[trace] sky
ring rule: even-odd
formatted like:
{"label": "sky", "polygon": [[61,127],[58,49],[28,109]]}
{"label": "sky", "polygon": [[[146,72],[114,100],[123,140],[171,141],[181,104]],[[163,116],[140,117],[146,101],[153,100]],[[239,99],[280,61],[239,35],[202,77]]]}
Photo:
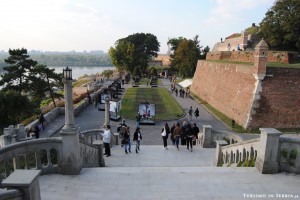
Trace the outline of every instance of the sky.
{"label": "sky", "polygon": [[26,48],[27,50],[56,51],[81,51],[102,50],[107,53],[110,47],[114,47],[116,41],[129,35],[136,33],[150,33],[156,36],[160,45],[160,53],[166,53],[168,49],[167,42],[169,38],[173,38],[184,37],[188,39],[192,39],[198,34],[201,46],[209,46],[211,49],[215,43],[234,33],[239,33],[250,26],[254,23],[259,24],[265,16],[265,14],[272,6],[275,0],[0,0],[0,50],[8,51],[9,49]]}

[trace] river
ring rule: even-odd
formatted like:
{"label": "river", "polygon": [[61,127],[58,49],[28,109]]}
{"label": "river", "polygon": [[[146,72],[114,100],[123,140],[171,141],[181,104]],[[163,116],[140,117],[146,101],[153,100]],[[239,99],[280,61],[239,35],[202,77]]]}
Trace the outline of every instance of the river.
{"label": "river", "polygon": [[[92,67],[88,66],[76,66],[74,67],[70,67],[72,70],[72,75],[73,79],[78,79],[78,77],[79,77],[86,74],[89,75],[100,73],[100,74],[105,70],[113,70],[116,68],[113,66],[98,66]],[[49,69],[54,68],[56,73],[62,73],[65,67],[59,66],[48,66]],[[0,68],[0,75],[3,74],[3,70],[2,72]],[[1,80],[1,76],[0,78]]]}

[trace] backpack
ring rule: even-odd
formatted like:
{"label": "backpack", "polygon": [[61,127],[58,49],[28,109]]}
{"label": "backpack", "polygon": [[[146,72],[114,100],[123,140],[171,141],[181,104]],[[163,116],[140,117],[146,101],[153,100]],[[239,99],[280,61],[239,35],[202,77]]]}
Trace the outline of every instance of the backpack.
{"label": "backpack", "polygon": [[121,126],[120,128],[120,132],[119,132],[121,136],[122,134],[124,136],[126,129],[126,127],[125,126]]}

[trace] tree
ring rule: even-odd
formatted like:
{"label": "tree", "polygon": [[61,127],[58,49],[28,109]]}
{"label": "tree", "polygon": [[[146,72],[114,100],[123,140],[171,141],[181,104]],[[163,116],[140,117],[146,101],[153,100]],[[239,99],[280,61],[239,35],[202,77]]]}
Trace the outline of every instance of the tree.
{"label": "tree", "polygon": [[22,48],[23,49],[15,49],[13,50],[9,49],[9,55],[10,55],[6,60],[5,58],[5,63],[9,64],[9,66],[3,67],[4,73],[5,71],[4,75],[1,75],[2,79],[0,82],[0,86],[3,86],[3,90],[14,90],[20,93],[25,92],[27,92],[30,88],[28,82],[29,72],[31,71],[32,67],[36,65],[38,63],[37,62],[30,59],[26,49]]}
{"label": "tree", "polygon": [[8,126],[9,125],[15,125],[19,123],[27,117],[33,114],[34,113],[34,109],[32,104],[27,96],[21,95],[19,92],[11,90],[3,91],[4,90],[0,91],[0,103],[1,101],[0,108],[0,127],[1,129]]}
{"label": "tree", "polygon": [[104,70],[101,75],[102,75],[107,78],[108,78],[113,75],[113,71],[111,70]]}
{"label": "tree", "polygon": [[201,51],[202,46],[200,46],[200,42],[198,39],[198,35],[196,35],[193,40],[180,37],[178,39],[174,38],[169,40],[168,43],[172,45],[172,48],[174,52],[171,56],[172,59],[171,64],[171,68],[179,73],[180,76],[185,77],[189,77],[193,76],[196,68],[197,63],[200,58],[203,51]]}
{"label": "tree", "polygon": [[62,73],[55,73],[55,69],[49,69],[46,65],[38,64],[32,68],[29,78],[30,82],[34,83],[31,88],[31,95],[38,103],[39,104],[41,100],[45,98],[45,96],[49,96],[51,98],[54,105],[56,107],[55,99],[64,97],[63,96],[63,95],[59,93],[57,93],[57,89],[63,89],[63,85],[62,80],[63,76]]}
{"label": "tree", "polygon": [[137,34],[130,35],[125,38],[120,39],[115,43],[115,48],[111,47],[109,51],[109,54],[114,65],[120,70],[127,70],[132,74],[137,67],[142,74],[143,74],[148,66],[148,61],[153,57],[157,56],[157,52],[159,51],[159,43],[154,35],[149,33],[145,34],[146,33],[135,33]]}
{"label": "tree", "polygon": [[300,51],[300,2],[299,0],[277,0],[274,4],[267,12],[264,18],[260,24],[260,31],[265,39],[269,45],[270,49],[279,50],[291,50]]}

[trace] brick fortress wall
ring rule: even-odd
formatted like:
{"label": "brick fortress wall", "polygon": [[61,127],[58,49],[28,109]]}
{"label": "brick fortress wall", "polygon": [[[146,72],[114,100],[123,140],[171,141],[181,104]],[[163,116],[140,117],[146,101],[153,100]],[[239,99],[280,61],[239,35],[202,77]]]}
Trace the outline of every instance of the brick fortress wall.
{"label": "brick fortress wall", "polygon": [[300,70],[291,68],[267,68],[267,75],[264,79],[262,83],[262,88],[261,97],[259,101],[259,108],[255,109],[255,115],[252,116],[252,127],[264,127],[287,128],[291,128],[300,127]]}
{"label": "brick fortress wall", "polygon": [[[253,102],[254,91],[256,82],[252,65],[243,65],[199,60],[197,66],[194,76],[191,91],[202,99],[206,101],[215,108],[234,120],[241,125],[246,128],[248,119],[250,114],[250,108]],[[262,81],[262,90],[260,93],[260,99],[254,104],[258,103],[258,107],[254,109],[251,117],[251,121],[248,128],[272,127],[279,128],[295,128],[300,127],[300,69],[286,68],[267,68],[267,75]]]}
{"label": "brick fortress wall", "polygon": [[249,109],[251,105],[253,97],[253,93],[255,86],[256,81],[253,75],[253,65],[240,65],[207,61],[199,60],[198,62],[196,71],[194,75],[193,82],[191,87],[191,91],[202,99],[206,101],[215,108],[229,117],[233,119],[238,123],[244,126],[246,126]]}

